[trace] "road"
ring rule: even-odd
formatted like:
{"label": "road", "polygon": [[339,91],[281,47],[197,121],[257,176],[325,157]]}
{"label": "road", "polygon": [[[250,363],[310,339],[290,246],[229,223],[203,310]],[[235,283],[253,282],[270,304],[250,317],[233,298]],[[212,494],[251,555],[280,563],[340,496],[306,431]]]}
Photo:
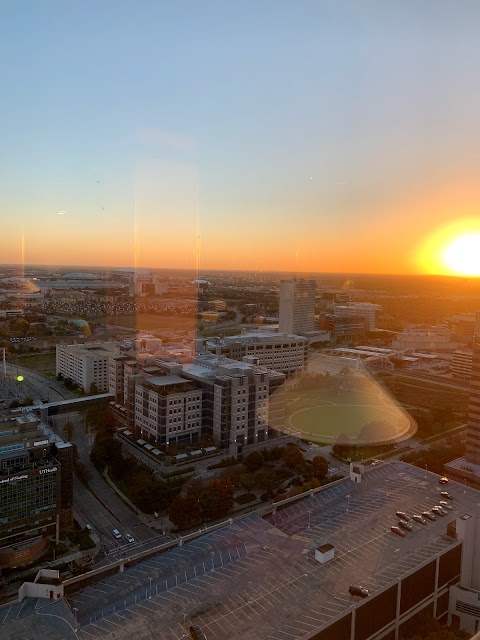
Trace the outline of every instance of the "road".
{"label": "road", "polygon": [[[89,484],[90,490],[84,487],[78,479],[74,477],[74,510],[80,525],[90,524],[93,528],[93,533],[98,537],[103,549],[110,555],[102,562],[110,562],[122,553],[122,548],[128,547],[130,551],[138,552],[157,545],[162,540],[166,541],[169,537],[164,537],[161,532],[152,529],[122,501],[104,479],[91,462],[90,457],[91,438],[86,435],[82,425],[76,425],[73,429],[71,442],[76,445],[79,458],[86,466],[91,477]],[[7,373],[23,375],[28,385],[36,390],[38,397],[52,401],[75,398],[76,396],[64,387],[62,383],[26,368],[7,364]],[[117,541],[111,533],[115,527],[122,533],[122,539]],[[128,531],[135,539],[135,543],[128,544],[124,536]]]}
{"label": "road", "polygon": [[[388,375],[415,380],[421,380],[428,383],[450,388],[468,393],[470,392],[470,384],[460,384],[457,382],[452,382],[448,379],[444,379],[436,377],[432,377],[424,374],[417,373],[401,370],[393,372],[388,372]],[[380,373],[387,373],[383,369]]]}
{"label": "road", "polygon": [[[48,401],[54,401],[73,398],[76,396],[71,392],[60,382],[27,368],[7,363],[6,366],[8,375],[22,375],[26,383],[37,390],[38,399],[44,399]],[[27,388],[22,397],[29,395]],[[22,398],[21,386],[19,392]],[[20,381],[19,385],[23,384]]]}

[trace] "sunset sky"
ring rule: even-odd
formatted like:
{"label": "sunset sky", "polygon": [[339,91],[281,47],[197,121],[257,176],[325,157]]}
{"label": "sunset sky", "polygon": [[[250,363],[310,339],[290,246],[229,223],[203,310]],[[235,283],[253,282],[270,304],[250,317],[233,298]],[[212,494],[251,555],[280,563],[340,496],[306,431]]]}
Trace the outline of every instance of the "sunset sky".
{"label": "sunset sky", "polygon": [[168,267],[195,267],[198,247],[200,269],[242,269],[389,273],[452,272],[439,253],[459,232],[472,234],[470,245],[480,244],[480,83],[479,1],[405,0],[401,2],[356,0],[151,1],[5,0],[0,6],[0,53],[2,64],[0,183],[0,263],[19,263],[22,256],[22,228],[26,263]]}

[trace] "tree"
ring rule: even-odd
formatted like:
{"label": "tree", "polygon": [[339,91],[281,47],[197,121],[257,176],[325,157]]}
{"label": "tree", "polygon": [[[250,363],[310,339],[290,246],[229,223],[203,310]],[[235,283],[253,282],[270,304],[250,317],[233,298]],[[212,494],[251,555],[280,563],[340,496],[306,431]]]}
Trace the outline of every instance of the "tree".
{"label": "tree", "polygon": [[329,464],[327,460],[322,456],[319,455],[314,457],[312,461],[314,469],[315,475],[317,478],[321,479],[325,478],[328,473],[329,468]]}
{"label": "tree", "polygon": [[253,490],[256,485],[256,481],[254,475],[251,473],[246,473],[248,474],[243,474],[240,479],[240,485],[247,490],[248,494],[249,493]]}
{"label": "tree", "polygon": [[92,395],[96,395],[100,392],[99,391],[98,387],[95,382],[92,382],[90,386],[89,393]]}
{"label": "tree", "polygon": [[233,506],[234,501],[233,497],[235,490],[235,486],[228,479],[224,478],[213,481],[210,487],[204,490],[199,497],[199,501],[202,508],[203,516],[205,520],[214,519],[225,515],[230,511]]}
{"label": "tree", "polygon": [[303,465],[305,461],[303,454],[299,448],[295,445],[288,445],[284,450],[282,456],[284,464],[289,468],[294,469],[298,465]]}
{"label": "tree", "polygon": [[264,459],[262,453],[259,451],[253,451],[247,455],[244,461],[245,466],[249,472],[253,473],[262,467],[264,463]]}
{"label": "tree", "polygon": [[177,495],[172,501],[169,508],[168,512],[169,518],[172,523],[178,529],[182,529],[187,527],[190,520],[190,517],[187,510],[187,499],[181,495]]}
{"label": "tree", "polygon": [[260,469],[253,475],[256,485],[260,490],[265,491],[268,495],[272,495],[273,491],[278,483],[274,469],[263,467],[265,468]]}

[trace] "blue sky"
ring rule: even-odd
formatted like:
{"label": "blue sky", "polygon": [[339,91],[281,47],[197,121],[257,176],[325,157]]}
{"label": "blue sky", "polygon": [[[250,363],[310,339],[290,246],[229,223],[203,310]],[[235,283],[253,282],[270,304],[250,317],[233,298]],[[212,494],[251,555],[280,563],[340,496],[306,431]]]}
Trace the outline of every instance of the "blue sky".
{"label": "blue sky", "polygon": [[[456,216],[476,215],[478,163],[479,61],[478,22],[480,7],[477,2],[299,1],[219,2],[24,2],[20,0],[0,5],[0,47],[3,94],[1,110],[0,205],[4,222],[0,250],[5,262],[18,260],[19,235],[24,227],[27,262],[131,264],[135,236],[139,262],[152,266],[191,266],[195,260],[196,222],[199,217],[203,266],[214,268],[292,268],[310,270],[411,271],[412,240],[403,233],[392,243],[392,229],[414,225],[415,243]],[[381,246],[377,261],[371,259],[372,248]],[[240,252],[238,238],[250,238]],[[359,237],[370,256],[358,248]]]}

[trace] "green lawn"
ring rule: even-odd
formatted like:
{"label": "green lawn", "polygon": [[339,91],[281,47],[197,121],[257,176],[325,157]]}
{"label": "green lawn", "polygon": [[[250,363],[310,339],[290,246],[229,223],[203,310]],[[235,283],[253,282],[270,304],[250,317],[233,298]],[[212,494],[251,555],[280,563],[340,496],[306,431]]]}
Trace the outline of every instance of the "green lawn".
{"label": "green lawn", "polygon": [[[346,434],[360,444],[371,444],[394,440],[408,432],[413,426],[409,415],[380,387],[372,382],[370,387],[361,391],[344,391],[337,393],[327,390],[301,392],[289,391],[287,398],[288,415],[286,427],[299,431],[306,438],[334,440],[341,434]],[[366,424],[374,425],[362,430]]]}
{"label": "green lawn", "polygon": [[55,371],[56,367],[56,357],[55,352],[51,353],[30,354],[21,356],[12,357],[12,363],[35,371],[45,372],[46,371]]}

